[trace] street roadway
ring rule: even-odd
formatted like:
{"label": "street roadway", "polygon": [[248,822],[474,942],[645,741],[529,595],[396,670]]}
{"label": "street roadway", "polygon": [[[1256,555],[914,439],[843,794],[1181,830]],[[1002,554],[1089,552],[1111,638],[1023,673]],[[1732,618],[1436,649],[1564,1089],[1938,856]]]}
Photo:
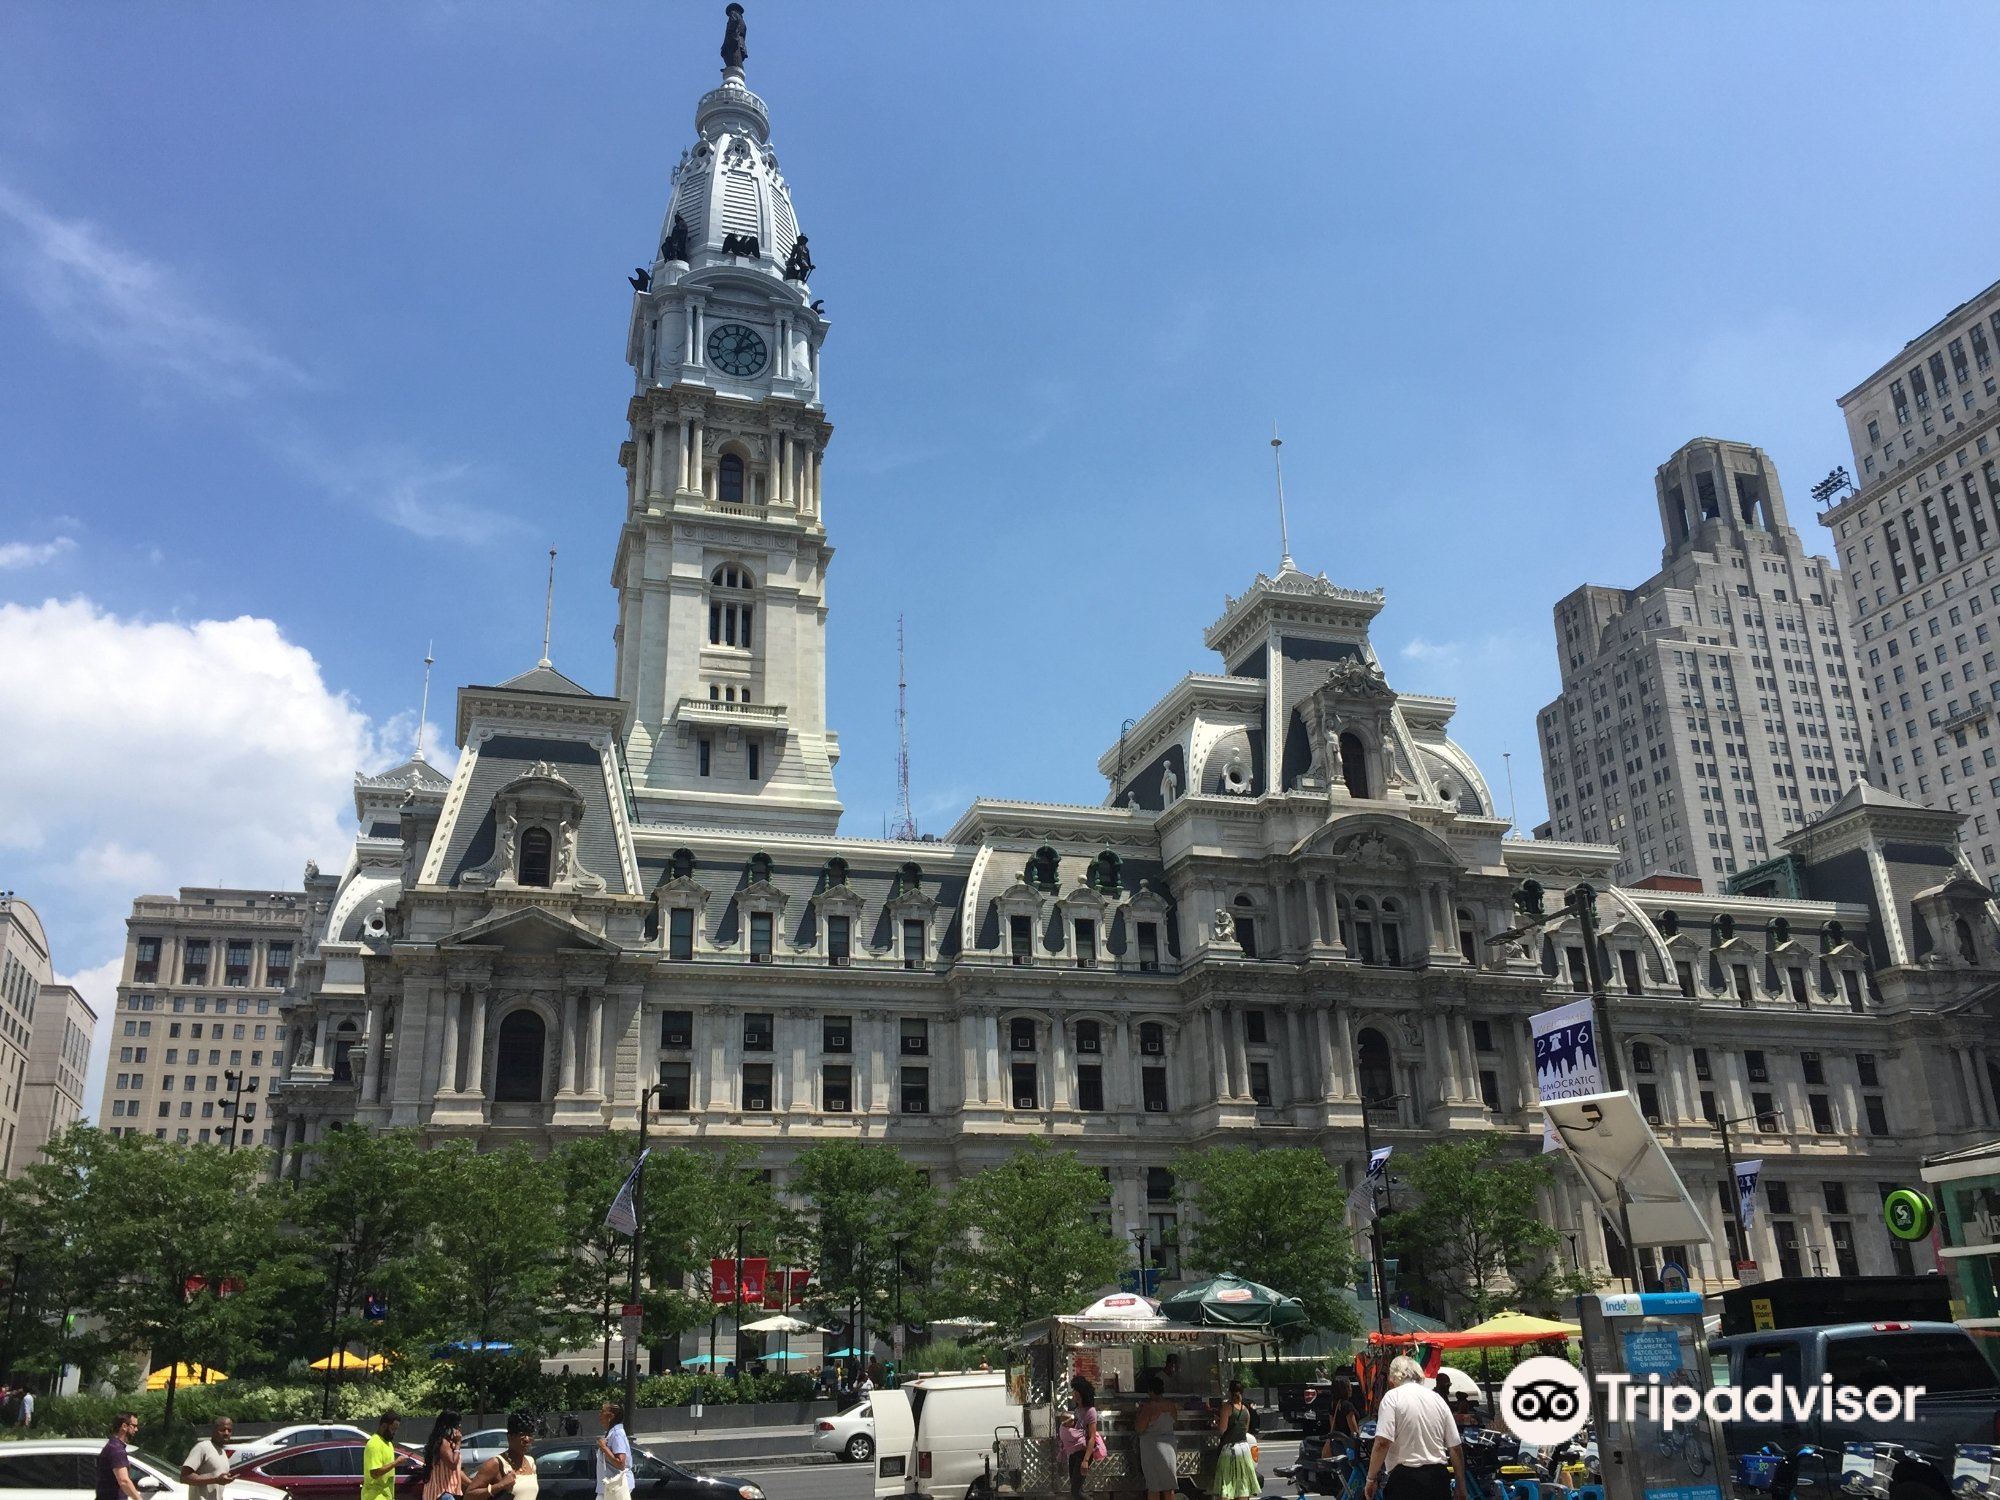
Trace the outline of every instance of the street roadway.
{"label": "street roadway", "polygon": [[749,1464],[724,1468],[716,1463],[690,1464],[703,1471],[743,1478],[762,1487],[769,1500],[870,1500],[873,1465],[844,1463],[762,1467]]}

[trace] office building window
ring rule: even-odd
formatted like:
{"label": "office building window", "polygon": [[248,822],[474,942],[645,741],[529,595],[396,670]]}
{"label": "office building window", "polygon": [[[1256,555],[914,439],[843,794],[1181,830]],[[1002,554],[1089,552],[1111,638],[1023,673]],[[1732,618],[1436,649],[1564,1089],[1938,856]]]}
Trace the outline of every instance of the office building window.
{"label": "office building window", "polygon": [[924,1067],[905,1067],[900,1068],[900,1108],[902,1113],[920,1115],[929,1113],[928,1069]]}
{"label": "office building window", "polygon": [[1167,1070],[1163,1067],[1148,1066],[1141,1069],[1143,1104],[1147,1112],[1164,1112],[1168,1109]]}
{"label": "office building window", "polygon": [[1076,965],[1080,968],[1094,968],[1097,963],[1097,931],[1094,919],[1079,919],[1074,922],[1074,930]]}
{"label": "office building window", "polygon": [[772,1051],[774,1044],[774,1016],[769,1013],[749,1013],[744,1016],[743,1033],[743,1047],[745,1051]]}
{"label": "office building window", "polygon": [[1038,1108],[1038,1075],[1036,1065],[1032,1062],[1016,1062],[1011,1066],[1012,1099],[1014,1108],[1032,1110]]}
{"label": "office building window", "polygon": [[928,1054],[928,1022],[923,1018],[904,1017],[900,1023],[900,1033],[901,1051],[904,1056]]}
{"label": "office building window", "polygon": [[851,919],[844,915],[832,915],[827,918],[827,950],[830,963],[834,966],[847,966],[851,956]]}
{"label": "office building window", "polygon": [[692,1026],[693,1014],[691,1010],[679,1009],[662,1012],[661,1047],[667,1050],[690,1050],[692,1046]]}
{"label": "office building window", "polygon": [[660,1109],[671,1112],[686,1112],[692,1109],[691,1082],[691,1064],[687,1062],[669,1062],[662,1065],[660,1072]]}
{"label": "office building window", "polygon": [[1014,914],[1009,918],[1009,951],[1013,962],[1018,965],[1031,963],[1033,955],[1032,920],[1028,915]]}
{"label": "office building window", "polygon": [[822,1050],[827,1053],[846,1054],[852,1051],[852,1018],[844,1015],[824,1017],[822,1023]]}
{"label": "office building window", "polygon": [[1138,922],[1136,926],[1137,939],[1136,944],[1138,961],[1141,972],[1158,972],[1160,959],[1158,925],[1151,922]]}
{"label": "office building window", "polygon": [[1036,1050],[1036,1024],[1031,1018],[1017,1017],[1009,1021],[1010,1050],[1016,1052],[1032,1052]]}
{"label": "office building window", "polygon": [[773,1109],[772,1096],[772,1066],[767,1063],[746,1063],[743,1067],[743,1109],[747,1112],[769,1112]]}
{"label": "office building window", "polygon": [[692,908],[676,907],[669,910],[669,959],[676,961],[690,961],[693,955],[694,933],[694,914]]}
{"label": "office building window", "polygon": [[847,1065],[827,1065],[822,1072],[822,1108],[826,1113],[846,1113],[852,1110],[852,1069]]}
{"label": "office building window", "polygon": [[1105,1093],[1102,1067],[1098,1065],[1083,1065],[1078,1068],[1077,1080],[1078,1092],[1077,1101],[1079,1110],[1097,1113],[1105,1111]]}
{"label": "office building window", "polygon": [[1253,1061],[1250,1065],[1250,1088],[1254,1102],[1261,1107],[1272,1107],[1274,1099],[1272,1089],[1270,1068],[1268,1063]]}
{"label": "office building window", "polygon": [[926,960],[926,923],[920,919],[907,919],[902,922],[903,967],[910,970],[921,968]]}

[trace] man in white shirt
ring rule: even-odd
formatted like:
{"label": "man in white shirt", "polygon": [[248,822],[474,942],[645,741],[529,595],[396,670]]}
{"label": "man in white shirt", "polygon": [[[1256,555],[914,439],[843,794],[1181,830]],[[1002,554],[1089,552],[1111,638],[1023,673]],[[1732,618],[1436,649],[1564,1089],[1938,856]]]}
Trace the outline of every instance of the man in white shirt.
{"label": "man in white shirt", "polygon": [[233,1422],[228,1416],[215,1418],[209,1436],[196,1443],[181,1465],[180,1479],[188,1488],[188,1500],[222,1500],[231,1469],[226,1449],[233,1433]]}
{"label": "man in white shirt", "polygon": [[1380,1402],[1365,1491],[1365,1500],[1451,1500],[1453,1474],[1461,1500],[1471,1500],[1458,1427],[1449,1407],[1424,1378],[1421,1367],[1409,1356],[1398,1356],[1391,1362],[1388,1375],[1390,1388]]}

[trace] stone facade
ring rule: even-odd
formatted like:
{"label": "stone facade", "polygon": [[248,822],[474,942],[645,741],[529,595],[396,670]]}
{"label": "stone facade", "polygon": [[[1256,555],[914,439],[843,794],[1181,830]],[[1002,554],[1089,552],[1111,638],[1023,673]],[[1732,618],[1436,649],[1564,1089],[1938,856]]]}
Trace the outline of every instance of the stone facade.
{"label": "stone facade", "polygon": [[[885,1142],[946,1185],[1033,1139],[1071,1146],[1104,1172],[1108,1218],[1176,1274],[1176,1151],[1221,1143],[1297,1144],[1358,1172],[1366,1099],[1377,1139],[1407,1152],[1454,1132],[1495,1132],[1524,1154],[1541,1144],[1527,1019],[1581,985],[1582,940],[1564,924],[1534,942],[1502,941],[1520,881],[1601,886],[1611,1021],[1646,1112],[1719,1221],[1723,1168],[1714,1118],[1786,1110],[1784,1128],[1738,1132],[1793,1197],[1759,1229],[1770,1264],[1792,1254],[1887,1271],[1894,1255],[1878,1216],[1880,1185],[1913,1181],[1921,1154],[2000,1124],[1986,1073],[1965,1072],[1952,1092],[1926,1080],[1992,1029],[1996,928],[1984,909],[1964,911],[1971,949],[1955,943],[1963,891],[1930,889],[1951,861],[1949,828],[1860,838],[1869,881],[1830,880],[1802,847],[1785,896],[1615,889],[1620,850],[1606,845],[1512,839],[1483,775],[1451,737],[1452,700],[1397,690],[1369,639],[1385,598],[1283,565],[1229,600],[1205,637],[1218,669],[1188,674],[1104,753],[1098,806],[976,800],[941,839],[893,841],[840,836],[822,711],[825,546],[817,319],[798,303],[763,111],[733,67],[707,99],[627,349],[638,380],[617,568],[622,618],[615,692],[598,695],[547,665],[458,694],[459,763],[449,781],[418,761],[356,783],[362,833],[343,876],[309,879],[307,955],[285,1009],[296,1043],[276,1100],[287,1170],[307,1171],[324,1132],[352,1122],[495,1146],[635,1129],[650,1090],[655,1141],[752,1148],[782,1189],[799,1151],[818,1140]],[[790,368],[725,378],[690,358],[701,288],[727,289],[733,322],[794,349]],[[1603,1260],[1604,1234],[1561,1172],[1545,1211]],[[756,246],[682,207],[733,201],[777,235]],[[1892,808],[1828,805],[1805,837],[1908,816]],[[1920,897],[1944,948],[1890,940]],[[1823,587],[1773,541],[1760,553],[1793,569],[1756,589]],[[1713,1245],[1679,1252],[1703,1285],[1731,1276]],[[717,441],[745,443],[725,497],[711,480]],[[734,334],[718,346],[741,368],[756,363]],[[716,187],[725,166],[749,187]]]}
{"label": "stone facade", "polygon": [[[221,888],[183,888],[176,894],[137,897],[130,917],[99,1123],[116,1134],[143,1133],[167,1141],[237,1144],[239,1128],[231,1111],[244,1109],[241,1144],[275,1144],[267,1097],[283,1069],[287,1027],[279,999],[292,984],[304,943],[308,912],[301,894]],[[241,1090],[232,1086],[231,1075],[241,1076]]]}
{"label": "stone facade", "polygon": [[96,1028],[95,1011],[73,986],[62,984],[43,985],[36,1005],[28,1064],[22,1087],[17,1163],[9,1167],[15,1175],[53,1140],[83,1118],[90,1052]]}
{"label": "stone facade", "polygon": [[1995,740],[1995,707],[2000,704],[2000,645],[1992,631],[2000,616],[2000,281],[1924,332],[1839,401],[1849,429],[1858,486],[1820,517],[1834,534],[1850,586],[1848,633],[1856,648],[1857,674],[1872,688],[1873,780],[1909,800],[1967,814],[1960,836],[1967,859],[1989,884],[2000,872],[2000,740]]}
{"label": "stone facade", "polygon": [[1617,878],[1630,882],[1655,871],[1682,872],[1719,891],[1732,871],[1770,859],[1784,835],[1824,813],[1866,769],[1865,706],[1856,695],[1842,634],[1844,580],[1827,559],[1808,554],[1789,522],[1776,470],[1762,449],[1699,438],[1683,446],[1656,473],[1656,490],[1665,542],[1661,571],[1633,590],[1586,585],[1558,602],[1554,615],[1563,692],[1538,719],[1551,833],[1556,837],[1617,845]]}

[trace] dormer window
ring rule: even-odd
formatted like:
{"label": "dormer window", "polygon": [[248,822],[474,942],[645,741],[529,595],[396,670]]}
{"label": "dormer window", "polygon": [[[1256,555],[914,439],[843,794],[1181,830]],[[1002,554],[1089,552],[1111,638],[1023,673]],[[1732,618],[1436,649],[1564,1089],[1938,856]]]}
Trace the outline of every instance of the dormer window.
{"label": "dormer window", "polygon": [[829,915],[826,920],[826,943],[829,962],[832,966],[841,967],[847,966],[851,960],[851,919],[844,915]]}
{"label": "dormer window", "polygon": [[548,830],[540,827],[526,829],[522,835],[516,880],[518,885],[546,888],[552,884],[553,840]]}
{"label": "dormer window", "polygon": [[758,852],[751,855],[748,863],[749,879],[755,883],[768,883],[772,875],[772,859],[767,853]]}
{"label": "dormer window", "polygon": [[1079,918],[1074,923],[1075,961],[1077,968],[1095,968],[1097,964],[1097,926],[1094,919]]}
{"label": "dormer window", "polygon": [[1012,962],[1018,966],[1031,964],[1033,960],[1033,943],[1032,918],[1023,914],[1014,914],[1009,919],[1009,945]]}
{"label": "dormer window", "polygon": [[669,933],[668,956],[672,961],[691,961],[693,957],[694,929],[694,911],[687,907],[674,907],[669,910]]}
{"label": "dormer window", "polygon": [[922,967],[926,958],[926,924],[922,919],[910,918],[903,921],[901,925],[902,937],[903,963],[904,969],[916,969]]}

